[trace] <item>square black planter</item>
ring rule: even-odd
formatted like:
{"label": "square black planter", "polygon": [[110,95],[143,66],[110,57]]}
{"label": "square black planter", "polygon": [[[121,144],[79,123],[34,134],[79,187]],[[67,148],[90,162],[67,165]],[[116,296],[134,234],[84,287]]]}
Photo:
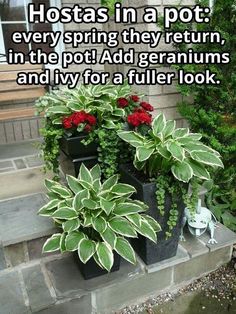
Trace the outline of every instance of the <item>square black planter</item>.
{"label": "square black planter", "polygon": [[159,262],[166,259],[170,258],[176,255],[179,239],[181,227],[181,223],[183,218],[184,210],[185,206],[182,199],[178,200],[177,206],[179,213],[177,224],[172,231],[172,235],[167,241],[165,233],[168,229],[167,223],[169,216],[169,212],[171,208],[171,196],[166,192],[165,205],[165,213],[163,217],[160,213],[157,207],[156,194],[156,183],[143,182],[140,178],[136,177],[134,169],[132,165],[122,165],[120,167],[121,181],[125,183],[129,184],[135,187],[138,193],[134,195],[135,199],[142,201],[147,204],[149,208],[146,213],[155,219],[162,227],[162,231],[157,233],[157,245],[148,239],[140,235],[137,239],[132,239],[132,244],[134,248],[137,253],[147,265]]}
{"label": "square black planter", "polygon": [[[79,258],[77,253],[78,252],[74,253],[74,257],[77,262],[81,273],[85,280],[91,279],[97,277],[107,274],[109,273],[105,270],[99,267],[97,263],[95,262],[93,258],[92,258],[85,264],[82,263]],[[114,256],[114,263],[112,267],[110,272],[114,272],[119,270],[120,268],[120,259],[121,261],[120,255],[118,255],[115,251]]]}
{"label": "square black planter", "polygon": [[63,152],[69,156],[78,158],[82,157],[86,157],[93,156],[97,155],[97,144],[93,142],[87,145],[82,144],[82,140],[87,139],[88,135],[83,133],[79,135],[74,137],[69,137],[65,135],[61,138],[59,142],[60,144],[60,148]]}
{"label": "square black planter", "polygon": [[97,164],[97,158],[96,154],[95,156],[76,158],[72,158],[74,157],[69,156],[62,151],[60,151],[59,161],[60,167],[65,176],[67,174],[77,177],[78,176],[80,167],[82,163],[84,163],[86,167],[90,169],[91,168]]}

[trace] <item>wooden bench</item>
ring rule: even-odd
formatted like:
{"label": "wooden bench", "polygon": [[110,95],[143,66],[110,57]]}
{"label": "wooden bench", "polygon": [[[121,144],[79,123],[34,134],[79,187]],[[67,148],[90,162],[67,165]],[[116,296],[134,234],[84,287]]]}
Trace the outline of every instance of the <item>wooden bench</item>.
{"label": "wooden bench", "polygon": [[[25,65],[15,65],[1,64],[0,62],[0,102],[10,102],[12,101],[17,102],[23,100],[35,99],[45,94],[45,87],[41,86],[27,85],[18,85],[16,82],[17,74],[20,72],[34,72],[41,73],[43,70],[41,66],[39,65],[23,64]],[[11,119],[30,117],[34,116],[35,109],[31,107],[20,107],[22,108],[8,109],[0,109],[0,121]]]}

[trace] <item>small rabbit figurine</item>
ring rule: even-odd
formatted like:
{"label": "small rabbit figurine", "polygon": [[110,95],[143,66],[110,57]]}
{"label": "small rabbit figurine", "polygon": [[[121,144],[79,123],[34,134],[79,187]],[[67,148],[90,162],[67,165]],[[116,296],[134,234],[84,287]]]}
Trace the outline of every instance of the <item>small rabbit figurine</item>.
{"label": "small rabbit figurine", "polygon": [[210,240],[207,242],[210,244],[216,244],[217,242],[214,238],[215,225],[214,221],[214,217],[210,210],[205,207],[201,207],[201,199],[199,199],[198,202],[196,213],[194,214],[191,213],[188,208],[185,208],[184,215],[182,222],[181,230],[180,241],[185,241],[185,239],[183,233],[184,226],[187,224],[189,230],[191,234],[197,237],[201,236],[203,234],[207,231],[211,232],[210,233]]}

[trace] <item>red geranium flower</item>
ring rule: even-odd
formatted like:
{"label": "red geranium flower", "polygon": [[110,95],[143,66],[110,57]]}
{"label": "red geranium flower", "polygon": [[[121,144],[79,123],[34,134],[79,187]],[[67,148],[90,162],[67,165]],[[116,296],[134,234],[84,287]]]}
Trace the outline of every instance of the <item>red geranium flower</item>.
{"label": "red geranium flower", "polygon": [[152,121],[152,119],[151,115],[146,112],[134,112],[134,113],[128,116],[127,119],[128,123],[135,127],[137,127],[142,124],[150,125]]}
{"label": "red geranium flower", "polygon": [[64,128],[67,129],[73,128],[71,127],[73,126],[71,117],[66,117],[64,118],[63,119],[62,123]]}
{"label": "red geranium flower", "polygon": [[85,121],[86,117],[87,114],[83,111],[79,111],[81,112],[76,112],[72,114],[72,120],[74,125],[77,126],[81,123],[83,123]]}
{"label": "red geranium flower", "polygon": [[143,108],[147,111],[153,111],[154,110],[153,105],[152,107],[149,103],[145,102],[141,102],[140,104],[142,107]]}
{"label": "red geranium flower", "polygon": [[86,122],[87,120],[89,124],[93,126],[96,124],[96,120],[95,116],[88,114],[87,113]]}
{"label": "red geranium flower", "polygon": [[124,108],[128,106],[129,104],[128,100],[125,98],[119,98],[117,101],[117,103],[120,108]]}
{"label": "red geranium flower", "polygon": [[130,99],[134,102],[138,102],[140,99],[137,95],[133,95],[129,97],[131,98]]}

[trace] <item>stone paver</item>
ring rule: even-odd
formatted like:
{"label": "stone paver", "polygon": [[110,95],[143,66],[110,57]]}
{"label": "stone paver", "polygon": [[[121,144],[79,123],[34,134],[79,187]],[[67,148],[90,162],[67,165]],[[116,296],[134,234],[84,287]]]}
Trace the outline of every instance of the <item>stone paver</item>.
{"label": "stone paver", "polygon": [[35,167],[42,166],[43,164],[43,163],[42,159],[37,156],[29,156],[31,157],[27,157],[26,156],[25,161],[28,167]]}
{"label": "stone paver", "polygon": [[14,168],[14,167],[11,161],[5,160],[7,161],[0,161],[0,169],[13,168]]}
{"label": "stone paver", "polygon": [[41,269],[40,265],[36,265],[22,270],[24,280],[29,299],[29,303],[30,307],[33,312],[46,308],[51,305],[55,303],[55,301],[51,295],[49,289],[46,284],[44,276]]}
{"label": "stone paver", "polygon": [[180,242],[183,247],[187,250],[191,258],[197,257],[198,256],[209,252],[209,248],[205,246],[202,242],[198,240],[199,239],[191,235],[187,230],[184,235],[186,241],[182,241]]}
{"label": "stone paver", "polygon": [[55,230],[54,224],[47,218],[38,216],[37,213],[38,209],[45,203],[45,196],[42,194],[36,194],[28,196],[0,202],[0,238],[2,242],[3,246],[6,246],[41,237],[52,234]]}
{"label": "stone paver", "polygon": [[210,237],[209,233],[204,234],[204,235],[199,238],[210,250],[211,251],[218,250],[218,249],[226,246],[227,245],[231,245],[235,243],[236,243],[236,233],[233,232],[220,223],[217,223],[216,229],[215,230],[215,234],[214,236],[216,240],[219,243],[215,244],[208,244]]}
{"label": "stone paver", "polygon": [[48,173],[46,176],[43,172],[41,168],[29,168],[25,169],[16,171],[8,173],[4,173],[0,174],[0,183],[1,189],[0,196],[1,200],[19,196],[32,194],[34,193],[45,192],[46,190],[44,186],[44,182],[45,178],[52,178],[54,174]]}
{"label": "stone paver", "polygon": [[26,305],[25,306],[25,302],[20,282],[19,273],[15,271],[10,273],[6,274],[0,276],[0,313],[3,314],[21,314],[30,313]]}
{"label": "stone paver", "polygon": [[23,243],[16,243],[18,244],[11,245],[5,248],[5,255],[7,260],[9,264],[8,267],[13,267],[18,265],[27,261],[27,258],[25,254],[24,247]]}
{"label": "stone paver", "polygon": [[187,251],[180,245],[178,247],[176,256],[173,257],[166,260],[164,260],[160,262],[146,266],[146,271],[149,273],[157,272],[158,271],[165,268],[171,267],[175,265],[186,261],[189,260],[189,256]]}
{"label": "stone paver", "polygon": [[23,159],[17,159],[13,161],[17,169],[20,169],[18,170],[26,168],[26,164],[25,164]]}
{"label": "stone paver", "polygon": [[91,297],[90,295],[86,295],[81,297],[62,304],[58,304],[47,309],[37,312],[37,314],[90,314],[94,313],[92,310]]}
{"label": "stone paver", "polygon": [[0,159],[11,159],[19,157],[26,156],[34,155],[38,154],[38,149],[35,144],[40,142],[38,141],[27,141],[23,142],[8,144],[4,144],[0,145]]}
{"label": "stone paver", "polygon": [[88,280],[84,280],[80,272],[76,261],[74,256],[69,256],[64,258],[47,263],[46,265],[54,287],[58,296],[58,297],[73,296],[83,295],[93,290],[97,289],[101,289],[101,287],[111,285],[126,279],[134,277],[138,275],[142,272],[141,268],[139,264],[135,265],[122,261],[120,269],[121,270],[111,273],[92,279]]}
{"label": "stone paver", "polygon": [[0,270],[2,270],[6,268],[7,267],[5,258],[3,249],[4,248],[0,247]]}

